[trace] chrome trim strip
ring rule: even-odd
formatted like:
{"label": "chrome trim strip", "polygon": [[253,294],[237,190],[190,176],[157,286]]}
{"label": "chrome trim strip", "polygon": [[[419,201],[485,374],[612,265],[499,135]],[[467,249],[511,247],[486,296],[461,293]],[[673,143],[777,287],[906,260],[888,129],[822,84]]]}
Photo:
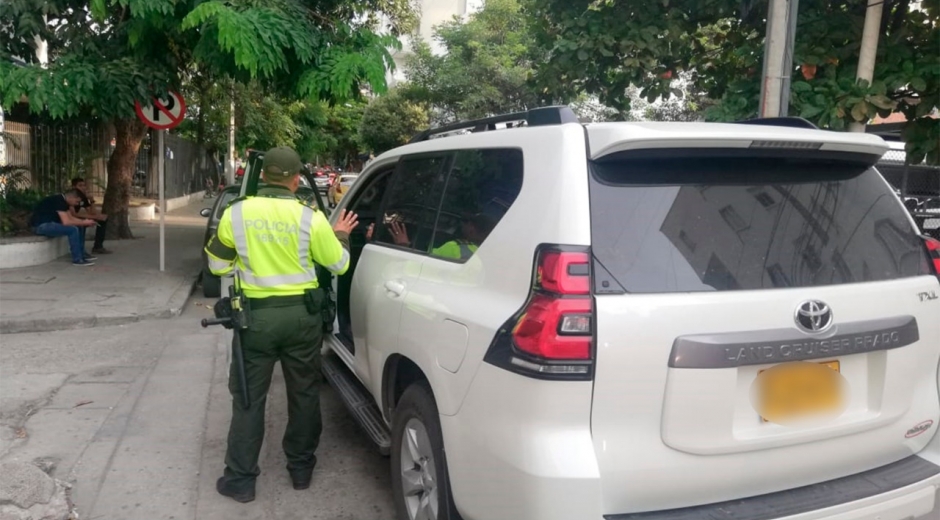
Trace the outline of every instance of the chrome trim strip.
{"label": "chrome trim strip", "polygon": [[881,319],[837,324],[823,335],[809,335],[794,328],[680,336],[674,342],[668,364],[672,368],[712,369],[826,358],[900,348],[919,341],[919,330],[916,318],[911,315]]}

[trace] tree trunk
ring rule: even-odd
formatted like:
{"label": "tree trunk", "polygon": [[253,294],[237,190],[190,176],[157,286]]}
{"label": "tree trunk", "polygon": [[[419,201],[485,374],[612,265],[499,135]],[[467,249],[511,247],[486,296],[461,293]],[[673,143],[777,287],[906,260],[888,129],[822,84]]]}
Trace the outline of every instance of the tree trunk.
{"label": "tree trunk", "polygon": [[128,209],[130,200],[133,175],[135,168],[137,155],[142,141],[146,133],[147,127],[135,117],[130,119],[119,119],[114,121],[116,146],[108,162],[108,182],[104,200],[103,212],[108,215],[107,238],[112,239],[133,238],[129,224]]}

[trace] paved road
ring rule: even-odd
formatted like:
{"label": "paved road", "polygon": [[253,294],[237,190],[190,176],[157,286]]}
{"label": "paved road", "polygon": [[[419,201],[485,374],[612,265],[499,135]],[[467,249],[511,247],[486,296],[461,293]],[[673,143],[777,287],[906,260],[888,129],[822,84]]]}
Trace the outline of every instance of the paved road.
{"label": "paved road", "polygon": [[[285,466],[286,462],[280,444],[287,420],[286,393],[282,374],[277,367],[267,403],[265,443],[262,450],[260,465],[262,472],[257,488],[257,501],[243,505],[218,495],[213,488],[223,466],[225,440],[231,412],[231,398],[227,388],[228,346],[219,343],[208,410],[196,518],[209,520],[239,518],[263,519],[356,520],[394,520],[394,508],[390,491],[389,459],[380,455],[347,411],[330,386],[325,383],[320,387],[324,430],[317,453],[318,461],[311,488],[305,491],[293,491]],[[211,300],[197,300],[200,304]]]}
{"label": "paved road", "polygon": [[[193,297],[177,318],[145,320],[116,326],[3,335],[0,351],[0,461],[41,462],[58,479],[73,482],[72,497],[82,518],[97,519],[145,518],[183,520],[275,519],[394,520],[388,459],[379,455],[326,383],[321,389],[324,429],[318,454],[319,461],[311,489],[297,492],[290,485],[280,444],[287,417],[283,377],[277,368],[268,401],[266,439],[260,463],[262,469],[256,502],[244,506],[215,493],[215,481],[222,471],[231,400],[227,390],[228,346],[222,343],[222,329],[200,329],[198,321],[211,315],[210,300]],[[176,250],[188,263],[198,259],[199,232],[205,221],[198,216],[198,203],[173,216],[174,236],[185,237],[186,250]],[[154,224],[141,232],[153,236]],[[117,243],[129,252],[130,244]]]}
{"label": "paved road", "polygon": [[53,476],[74,483],[73,498],[83,518],[162,518],[211,520],[256,519],[392,520],[394,516],[390,492],[388,459],[379,455],[326,383],[321,392],[324,427],[312,489],[298,492],[291,488],[279,442],[287,422],[283,377],[277,369],[268,401],[266,438],[260,463],[263,472],[258,483],[258,498],[253,504],[241,505],[214,492],[215,479],[221,474],[231,403],[226,384],[228,346],[221,343],[220,331],[200,329],[198,320],[211,314],[204,306],[209,300],[192,300],[181,317],[165,320],[151,320],[113,327],[4,336],[0,359],[0,461],[44,461],[54,467]]}

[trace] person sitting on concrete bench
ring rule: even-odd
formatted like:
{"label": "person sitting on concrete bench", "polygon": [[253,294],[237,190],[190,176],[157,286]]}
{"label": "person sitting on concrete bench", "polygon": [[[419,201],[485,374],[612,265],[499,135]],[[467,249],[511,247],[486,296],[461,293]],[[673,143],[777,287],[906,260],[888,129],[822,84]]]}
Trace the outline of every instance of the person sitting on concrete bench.
{"label": "person sitting on concrete bench", "polygon": [[47,197],[38,203],[33,213],[30,224],[37,235],[52,237],[66,236],[68,238],[73,265],[80,266],[93,266],[95,257],[86,253],[82,238],[85,228],[97,225],[95,220],[72,217],[71,208],[81,202],[80,192],[76,189],[70,189],[64,193]]}
{"label": "person sitting on concrete bench", "polygon": [[[71,215],[79,219],[90,219],[96,221],[97,225],[92,254],[109,254],[112,252],[104,248],[103,244],[106,233],[107,215],[99,212],[95,205],[95,200],[87,195],[87,186],[84,178],[74,178],[71,182],[73,188],[80,191],[81,202],[77,206],[73,206]],[[85,228],[80,228],[80,232],[83,243],[85,239]],[[84,209],[86,214],[82,215],[80,213]]]}

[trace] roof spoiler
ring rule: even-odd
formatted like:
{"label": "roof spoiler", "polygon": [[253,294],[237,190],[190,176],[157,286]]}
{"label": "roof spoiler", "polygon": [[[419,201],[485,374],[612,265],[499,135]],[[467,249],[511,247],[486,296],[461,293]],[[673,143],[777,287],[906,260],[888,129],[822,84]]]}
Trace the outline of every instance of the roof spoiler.
{"label": "roof spoiler", "polygon": [[818,130],[818,127],[806,119],[799,117],[769,117],[767,118],[757,118],[735,122],[735,124],[744,124],[770,126],[789,127],[794,128],[813,129]]}
{"label": "roof spoiler", "polygon": [[417,134],[410,140],[409,144],[425,141],[434,135],[460,130],[471,129],[472,132],[491,131],[496,129],[496,124],[501,123],[525,122],[527,126],[549,126],[570,123],[579,123],[579,119],[568,106],[561,105],[537,108],[522,112],[513,113],[473,120],[454,123],[435,128],[425,130]]}

